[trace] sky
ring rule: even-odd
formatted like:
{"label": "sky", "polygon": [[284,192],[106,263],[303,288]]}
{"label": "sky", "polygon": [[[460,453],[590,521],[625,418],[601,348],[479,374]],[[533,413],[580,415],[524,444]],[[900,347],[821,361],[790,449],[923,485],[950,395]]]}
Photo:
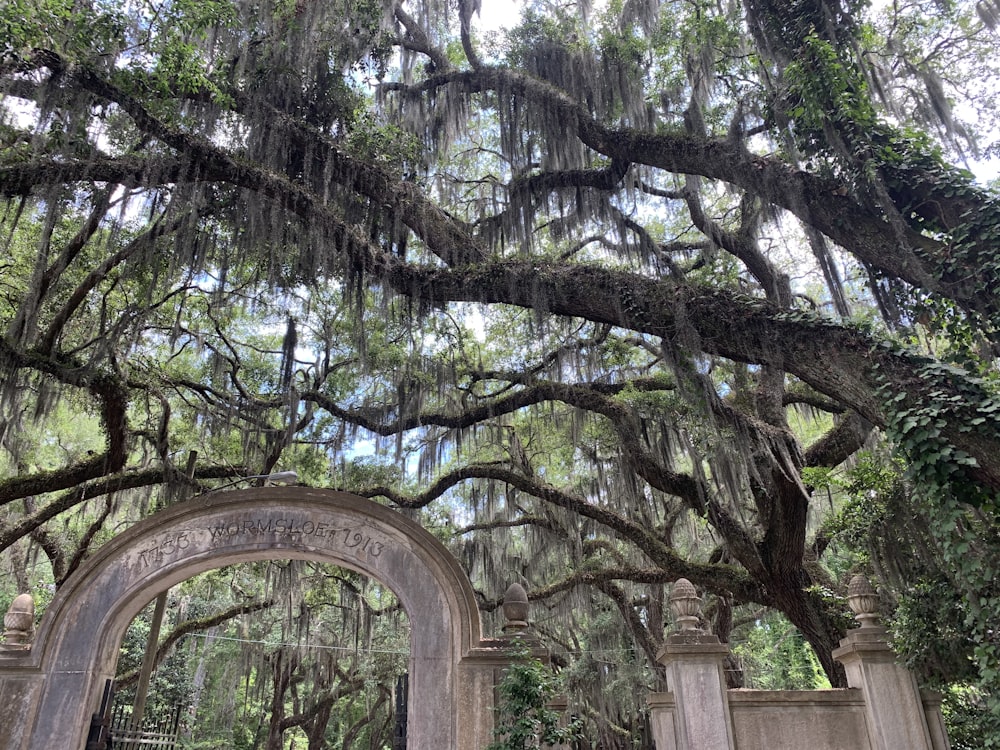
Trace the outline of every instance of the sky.
{"label": "sky", "polygon": [[481,8],[478,20],[474,20],[474,26],[482,32],[512,27],[518,21],[523,4],[522,0],[481,0]]}

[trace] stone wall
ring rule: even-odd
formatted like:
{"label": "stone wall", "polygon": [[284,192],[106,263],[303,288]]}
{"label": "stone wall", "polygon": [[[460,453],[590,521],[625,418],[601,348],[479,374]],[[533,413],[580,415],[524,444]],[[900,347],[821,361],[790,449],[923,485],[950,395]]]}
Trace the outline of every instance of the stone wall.
{"label": "stone wall", "polygon": [[737,748],[807,748],[811,750],[870,750],[865,717],[865,702],[859,691],[847,690],[783,691],[735,690],[728,692]]}
{"label": "stone wall", "polygon": [[833,656],[845,666],[849,688],[840,690],[792,691],[727,690],[722,666],[729,647],[698,629],[694,589],[687,581],[679,580],[670,599],[681,629],[667,638],[658,658],[665,668],[668,691],[650,696],[649,705],[657,750],[950,750],[943,724],[938,696],[920,691],[911,673],[899,663],[887,642],[885,627],[878,625],[874,610],[875,599],[866,581],[853,579],[849,600],[862,626],[850,632]]}

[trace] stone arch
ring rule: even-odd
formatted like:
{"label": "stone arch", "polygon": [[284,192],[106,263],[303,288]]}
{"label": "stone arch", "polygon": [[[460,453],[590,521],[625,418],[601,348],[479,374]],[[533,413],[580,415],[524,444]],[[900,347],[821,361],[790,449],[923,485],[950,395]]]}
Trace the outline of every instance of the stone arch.
{"label": "stone arch", "polygon": [[204,495],[176,504],[141,521],[105,545],[63,584],[44,616],[31,652],[17,660],[0,659],[0,702],[13,695],[18,674],[29,697],[20,709],[24,735],[9,747],[34,749],[83,748],[90,715],[96,711],[104,681],[113,676],[119,645],[129,622],[158,594],[198,573],[234,563],[268,559],[309,559],[351,568],[379,581],[396,593],[411,623],[409,733],[411,750],[438,750],[477,747],[488,732],[492,671],[497,662],[497,643],[482,641],[478,609],[470,582],[452,555],[426,530],[400,514],[374,502],[342,492],[304,488],[259,488]]}

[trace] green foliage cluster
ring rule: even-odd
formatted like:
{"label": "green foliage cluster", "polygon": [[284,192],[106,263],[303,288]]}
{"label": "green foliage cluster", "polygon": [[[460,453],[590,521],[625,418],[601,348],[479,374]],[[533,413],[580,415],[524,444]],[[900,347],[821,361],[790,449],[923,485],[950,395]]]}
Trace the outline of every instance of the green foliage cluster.
{"label": "green foliage cluster", "polygon": [[415,175],[425,171],[422,167],[423,151],[422,146],[416,136],[391,123],[381,122],[367,107],[357,109],[351,122],[346,146],[356,156],[385,166],[395,173],[404,174],[411,178]]}
{"label": "green foliage cluster", "polygon": [[[787,101],[783,102],[783,113],[794,121],[794,130],[803,153],[811,156],[821,152],[829,152],[831,127],[837,132],[849,131],[852,137],[862,137],[876,122],[875,111],[871,104],[868,89],[855,66],[845,59],[842,52],[813,28],[802,40],[796,56],[784,70]],[[858,147],[853,144],[841,143],[840,148]]]}
{"label": "green foliage cluster", "polygon": [[848,498],[824,526],[824,532],[843,552],[856,554],[855,566],[880,572],[884,598],[895,605],[890,620],[893,644],[924,682],[943,692],[950,732],[968,742],[973,735],[981,748],[1000,746],[1000,703],[996,699],[998,653],[994,627],[996,607],[1000,604],[996,561],[1000,540],[990,519],[995,513],[987,503],[976,509],[947,495],[933,477],[922,482],[905,478],[906,463],[865,456],[841,484]]}
{"label": "green foliage cluster", "polygon": [[[149,687],[145,716],[158,718],[173,716],[178,707],[188,708],[193,693],[192,666],[189,662],[190,653],[188,649],[179,648],[172,650],[158,666],[153,674]],[[128,628],[119,650],[118,673],[122,674],[139,669],[144,657],[151,624],[153,603],[141,612]],[[135,685],[118,690],[115,697],[116,704],[131,706],[135,698]]]}
{"label": "green foliage cluster", "polygon": [[784,618],[776,613],[768,613],[734,636],[731,649],[741,668],[744,682],[743,687],[766,690],[810,690],[828,688],[829,683],[813,651],[803,639],[799,631]]}
{"label": "green foliage cluster", "polygon": [[494,740],[486,750],[530,750],[558,745],[571,741],[579,734],[580,726],[577,718],[561,725],[562,718],[559,712],[547,706],[557,693],[557,683],[552,673],[541,660],[534,656],[529,645],[519,639],[506,652],[511,662],[504,670],[496,689],[498,699],[495,716]]}
{"label": "green foliage cluster", "polygon": [[969,472],[977,466],[976,459],[950,443],[942,435],[942,429],[949,424],[957,424],[960,432],[973,432],[995,436],[1000,434],[1000,398],[986,380],[972,376],[961,368],[927,357],[919,357],[887,340],[879,345],[883,349],[912,359],[914,376],[937,386],[923,402],[916,403],[908,393],[883,384],[877,393],[883,398],[887,419],[887,436],[908,458],[908,468],[917,483],[931,494],[976,506],[991,505],[993,494],[973,480]]}
{"label": "green foliage cluster", "polygon": [[0,6],[0,63],[24,61],[39,50],[53,50],[66,56],[69,60],[91,62],[116,55],[120,50],[126,24],[119,5],[108,0],[99,0],[89,3],[88,13],[81,13],[73,0],[8,0]]}
{"label": "green foliage cluster", "polygon": [[[964,286],[987,299],[1000,281],[1000,255],[996,249],[1000,238],[1000,202],[985,191],[971,172],[948,163],[940,146],[933,143],[925,133],[909,128],[897,129],[881,125],[872,130],[873,153],[885,187],[896,200],[900,219],[929,236],[947,238],[947,251],[940,254],[921,254],[921,260],[945,283]],[[965,362],[979,364],[983,358],[974,355],[975,348],[985,339],[993,338],[1000,327],[1000,313],[992,304],[976,309],[956,309],[956,305],[904,285],[893,285],[901,309],[912,319],[918,319],[933,330],[946,334],[950,348],[965,353]],[[950,201],[965,209],[958,215],[928,211],[927,205],[941,200]]]}

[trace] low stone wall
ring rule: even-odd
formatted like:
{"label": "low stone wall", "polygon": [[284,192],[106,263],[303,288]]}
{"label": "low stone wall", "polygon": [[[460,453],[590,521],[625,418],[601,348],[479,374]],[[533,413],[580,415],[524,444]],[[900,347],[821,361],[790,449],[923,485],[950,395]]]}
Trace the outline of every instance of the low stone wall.
{"label": "low stone wall", "polygon": [[[726,698],[733,734],[733,750],[874,750],[868,731],[866,701],[860,688],[804,691],[727,690]],[[658,750],[683,750],[677,742],[676,702],[672,692],[650,694],[648,701]],[[940,711],[940,695],[929,691],[921,691],[921,701],[932,750],[946,750],[950,748]]]}
{"label": "low stone wall", "polygon": [[[864,698],[859,690],[773,691],[740,689],[727,691],[726,696],[736,750],[848,750],[872,750],[867,734]],[[653,718],[658,750],[678,750],[675,725],[676,702],[672,693],[655,693],[650,696],[648,702]]]}
{"label": "low stone wall", "polygon": [[886,630],[878,624],[873,609],[875,599],[866,581],[852,580],[849,600],[862,626],[850,632],[833,655],[844,665],[848,680],[848,689],[803,691],[726,690],[722,664],[729,647],[698,628],[696,611],[701,605],[688,581],[678,581],[671,601],[680,629],[667,638],[658,659],[664,665],[668,691],[651,695],[648,702],[657,750],[950,750],[940,710],[940,697],[920,690],[912,674],[900,664],[887,643]]}
{"label": "low stone wall", "polygon": [[792,748],[814,750],[872,750],[867,734],[864,697],[859,689],[840,690],[788,691],[730,690],[728,695],[735,736],[737,750]]}

